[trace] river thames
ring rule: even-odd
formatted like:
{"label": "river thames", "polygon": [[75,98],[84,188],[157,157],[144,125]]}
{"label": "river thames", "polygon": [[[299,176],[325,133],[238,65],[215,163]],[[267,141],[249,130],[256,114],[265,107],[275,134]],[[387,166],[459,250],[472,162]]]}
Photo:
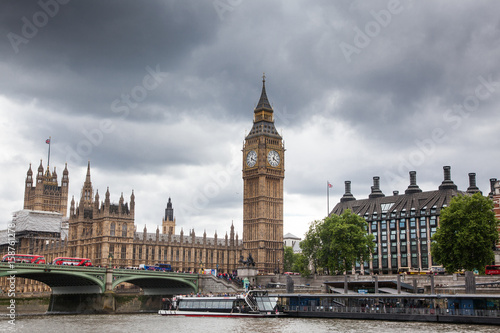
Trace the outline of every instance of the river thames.
{"label": "river thames", "polygon": [[499,326],[442,324],[428,323],[351,320],[298,318],[206,318],[180,317],[163,317],[156,314],[134,314],[126,315],[63,315],[21,316],[16,318],[15,325],[8,324],[6,317],[1,317],[0,331],[15,332],[50,332],[54,333],[81,332],[171,332],[179,333],[188,332],[225,332],[229,333],[242,332],[312,332],[316,333],[329,332],[379,332],[390,333],[413,332],[499,332]]}

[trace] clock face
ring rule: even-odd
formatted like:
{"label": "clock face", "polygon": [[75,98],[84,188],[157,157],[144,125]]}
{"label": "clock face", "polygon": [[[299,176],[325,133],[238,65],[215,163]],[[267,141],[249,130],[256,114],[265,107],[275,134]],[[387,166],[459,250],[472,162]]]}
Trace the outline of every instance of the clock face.
{"label": "clock face", "polygon": [[279,165],[280,161],[280,157],[278,153],[276,151],[272,150],[270,151],[269,152],[267,157],[269,164],[273,167],[275,167]]}
{"label": "clock face", "polygon": [[257,161],[257,155],[255,151],[253,150],[252,150],[247,154],[246,158],[246,162],[249,167],[254,167]]}

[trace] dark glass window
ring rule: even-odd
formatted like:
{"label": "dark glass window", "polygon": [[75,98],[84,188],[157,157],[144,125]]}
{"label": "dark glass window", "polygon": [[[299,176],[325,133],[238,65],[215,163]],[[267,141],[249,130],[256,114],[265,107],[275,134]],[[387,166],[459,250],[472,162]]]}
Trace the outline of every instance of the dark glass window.
{"label": "dark glass window", "polygon": [[403,267],[407,267],[408,265],[407,258],[407,254],[405,253],[403,254],[401,254],[401,266]]}
{"label": "dark glass window", "polygon": [[418,258],[416,257],[416,253],[414,258],[413,254],[412,253],[411,262],[411,267],[414,268],[418,268]]}
{"label": "dark glass window", "polygon": [[417,242],[415,241],[411,241],[411,252],[412,252],[416,253],[417,251]]}
{"label": "dark glass window", "polygon": [[421,264],[423,269],[427,269],[428,267],[428,258],[427,253],[422,253],[421,260]]}
{"label": "dark glass window", "polygon": [[416,230],[415,229],[411,229],[410,232],[410,237],[411,239],[415,239],[417,238],[416,234]]}
{"label": "dark glass window", "polygon": [[407,251],[407,243],[405,242],[401,242],[400,248],[401,252],[402,253],[406,253]]}
{"label": "dark glass window", "polygon": [[388,268],[388,259],[386,254],[382,256],[382,268]]}
{"label": "dark glass window", "polygon": [[391,257],[391,266],[392,268],[396,268],[397,266],[397,254],[392,254]]}

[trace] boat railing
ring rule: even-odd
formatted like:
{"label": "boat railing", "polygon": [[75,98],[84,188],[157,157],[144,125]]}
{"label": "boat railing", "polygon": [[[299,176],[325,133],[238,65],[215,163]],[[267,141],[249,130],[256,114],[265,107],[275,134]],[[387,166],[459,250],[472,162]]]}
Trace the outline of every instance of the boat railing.
{"label": "boat railing", "polygon": [[258,305],[257,302],[253,296],[252,293],[247,293],[246,297],[245,298],[246,303],[248,304],[252,312],[253,311],[259,311]]}
{"label": "boat railing", "polygon": [[452,309],[436,308],[400,307],[385,307],[381,306],[363,307],[352,307],[330,306],[284,306],[284,312],[325,312],[348,313],[360,313],[383,314],[408,315],[416,315],[465,316],[490,317],[500,317],[500,310],[474,309]]}

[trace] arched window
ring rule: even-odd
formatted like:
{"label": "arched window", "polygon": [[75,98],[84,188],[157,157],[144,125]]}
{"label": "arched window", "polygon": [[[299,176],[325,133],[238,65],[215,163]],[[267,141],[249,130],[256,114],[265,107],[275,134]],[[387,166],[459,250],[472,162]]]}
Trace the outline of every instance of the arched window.
{"label": "arched window", "polygon": [[112,222],[110,226],[110,236],[115,236],[115,222]]}
{"label": "arched window", "polygon": [[127,224],[123,224],[122,229],[122,237],[126,237],[127,235]]}

